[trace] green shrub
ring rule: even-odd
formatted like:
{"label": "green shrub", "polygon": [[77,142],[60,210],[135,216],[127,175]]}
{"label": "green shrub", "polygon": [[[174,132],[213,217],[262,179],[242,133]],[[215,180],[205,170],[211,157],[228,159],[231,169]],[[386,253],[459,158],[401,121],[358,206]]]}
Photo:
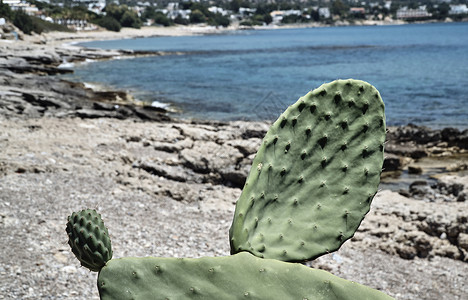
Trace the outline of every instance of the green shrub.
{"label": "green shrub", "polygon": [[187,25],[189,24],[189,20],[184,18],[180,15],[177,15],[175,19],[174,18],[174,23],[177,24],[183,25]]}
{"label": "green shrub", "polygon": [[154,20],[155,24],[163,25],[163,26],[167,27],[173,25],[172,19],[171,21],[166,15],[165,15],[161,12],[156,12],[156,13],[154,16]]}
{"label": "green shrub", "polygon": [[13,20],[13,24],[26,34],[30,35],[34,30],[34,26],[32,18],[28,15],[22,10],[17,10],[19,11],[14,12]]}
{"label": "green shrub", "polygon": [[97,21],[97,24],[102,27],[108,30],[112,31],[119,32],[122,26],[120,24],[115,18],[109,16],[105,16]]}
{"label": "green shrub", "polygon": [[37,33],[56,31],[67,32],[73,32],[73,30],[63,25],[58,24],[49,22],[36,17],[31,17],[31,19],[33,23],[33,31]]}
{"label": "green shrub", "polygon": [[196,9],[192,11],[190,15],[190,22],[193,23],[202,23],[206,22],[206,18],[205,16],[200,10]]}
{"label": "green shrub", "polygon": [[10,6],[8,4],[4,4],[2,0],[0,0],[0,17],[2,17],[8,20],[11,20],[13,16],[13,12],[11,10]]}
{"label": "green shrub", "polygon": [[208,22],[210,25],[227,27],[230,25],[230,21],[229,18],[218,13],[214,14],[213,15]]}
{"label": "green shrub", "polygon": [[122,16],[120,20],[120,23],[122,27],[126,27],[139,28],[141,27],[141,21],[136,13],[137,12],[135,12],[131,10],[126,10]]}

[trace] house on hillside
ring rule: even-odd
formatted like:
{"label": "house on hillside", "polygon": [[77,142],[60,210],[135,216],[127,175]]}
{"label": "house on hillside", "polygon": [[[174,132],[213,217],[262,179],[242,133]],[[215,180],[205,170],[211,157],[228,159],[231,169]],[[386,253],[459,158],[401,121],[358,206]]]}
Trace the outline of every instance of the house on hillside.
{"label": "house on hillside", "polygon": [[322,7],[318,9],[318,13],[320,18],[327,19],[329,19],[331,17],[331,13],[328,7]]}
{"label": "house on hillside", "polygon": [[10,6],[11,10],[22,10],[27,14],[33,16],[37,15],[39,14],[39,10],[36,6],[25,1],[17,0],[3,0],[3,4],[6,4]]}
{"label": "house on hillside", "polygon": [[450,5],[450,7],[449,14],[451,15],[464,14],[468,14],[468,8],[466,4],[459,4],[457,5]]}
{"label": "house on hillside", "polygon": [[410,9],[407,7],[403,7],[397,10],[396,15],[397,19],[412,19],[427,18],[432,16],[432,14],[428,12],[425,5],[424,5],[414,9]]}

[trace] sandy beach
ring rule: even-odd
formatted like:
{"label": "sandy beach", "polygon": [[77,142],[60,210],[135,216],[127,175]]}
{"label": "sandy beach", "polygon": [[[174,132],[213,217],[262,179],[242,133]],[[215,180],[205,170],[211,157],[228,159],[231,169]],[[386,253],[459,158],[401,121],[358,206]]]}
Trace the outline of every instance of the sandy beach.
{"label": "sandy beach", "polygon": [[[194,122],[176,119],[161,109],[143,106],[123,91],[94,91],[80,83],[65,82],[53,75],[68,71],[58,66],[65,62],[77,62],[87,59],[111,59],[117,56],[144,55],[116,50],[82,49],[72,43],[92,40],[222,33],[222,30],[206,27],[124,29],[119,33],[105,31],[89,33],[50,33],[39,36],[27,36],[21,41],[0,42],[0,170],[0,238],[4,241],[0,251],[0,299],[98,299],[95,274],[81,267],[69,248],[65,231],[66,217],[74,211],[85,208],[95,208],[103,215],[113,243],[114,258],[130,256],[195,257],[229,255],[228,233],[236,200],[240,193],[254,156],[270,124],[263,122]],[[370,212],[353,238],[338,251],[313,261],[309,265],[329,271],[335,275],[381,290],[397,299],[466,299],[468,295],[467,275],[468,249],[468,155],[468,131],[449,128],[438,130],[409,125],[389,128],[383,182],[401,182],[401,189],[382,189],[375,198]]]}

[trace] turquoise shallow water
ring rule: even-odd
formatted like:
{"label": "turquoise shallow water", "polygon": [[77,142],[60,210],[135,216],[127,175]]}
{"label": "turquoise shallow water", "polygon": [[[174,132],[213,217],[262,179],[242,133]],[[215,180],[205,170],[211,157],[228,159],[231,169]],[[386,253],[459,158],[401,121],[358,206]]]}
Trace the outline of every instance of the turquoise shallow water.
{"label": "turquoise shallow water", "polygon": [[179,116],[186,118],[225,120],[246,120],[275,119],[286,107],[294,102],[301,96],[325,82],[340,78],[354,78],[368,81],[379,89],[386,104],[388,125],[401,125],[412,123],[436,128],[450,126],[468,129],[468,23],[453,23],[449,24],[420,24],[397,26],[348,27],[267,30],[233,32],[223,35],[148,38],[85,43],[84,46],[114,49],[177,51],[183,54],[108,61],[76,66],[72,79],[88,82],[95,82],[129,90],[140,99],[150,102],[156,101],[167,104],[179,111]]}

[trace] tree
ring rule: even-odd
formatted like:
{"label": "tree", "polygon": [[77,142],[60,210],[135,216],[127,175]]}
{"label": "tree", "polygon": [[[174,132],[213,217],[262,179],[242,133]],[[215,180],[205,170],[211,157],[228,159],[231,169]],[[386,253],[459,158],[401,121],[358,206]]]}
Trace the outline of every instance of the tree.
{"label": "tree", "polygon": [[141,21],[137,14],[134,11],[127,9],[123,14],[120,20],[120,23],[122,27],[126,27],[139,28],[141,27]]}
{"label": "tree", "polygon": [[345,4],[340,0],[336,0],[332,2],[331,12],[336,15],[341,16],[339,17],[345,16],[348,10],[348,6]]}
{"label": "tree", "polygon": [[3,1],[4,0],[0,0],[0,17],[2,17],[8,20],[11,20],[13,15],[10,6],[8,4],[4,4]]}
{"label": "tree", "polygon": [[310,9],[310,13],[309,11],[310,16],[313,21],[318,22],[320,20],[320,16],[318,12],[318,10],[312,9]]}
{"label": "tree", "polygon": [[30,35],[34,30],[34,25],[32,20],[30,16],[26,14],[23,10],[19,10],[14,13],[13,22],[13,24],[26,34]]}
{"label": "tree", "polygon": [[112,17],[120,23],[121,23],[121,19],[123,15],[128,8],[126,5],[119,6],[113,2],[105,7],[106,16]]}
{"label": "tree", "polygon": [[142,14],[141,13],[141,18],[142,20],[155,19],[156,15],[156,12],[154,8],[150,7],[146,7]]}
{"label": "tree", "polygon": [[214,14],[213,15],[209,20],[209,22],[208,22],[210,25],[227,27],[230,25],[230,21],[229,18],[222,15],[218,13]]}
{"label": "tree", "polygon": [[192,11],[190,15],[190,22],[193,23],[202,23],[206,22],[206,18],[205,16],[200,10],[196,9]]}
{"label": "tree", "polygon": [[174,20],[174,23],[182,25],[187,25],[189,24],[189,20],[185,18],[183,18],[179,13]]}
{"label": "tree", "polygon": [[[141,21],[137,14],[133,10],[129,9],[127,5],[117,5],[113,3],[105,7],[106,16],[112,17],[114,19],[119,22],[122,27],[126,27],[141,28]],[[105,21],[108,22],[110,21]]]}
{"label": "tree", "polygon": [[240,6],[241,8],[241,0],[232,0],[229,4],[229,9],[233,11],[234,13],[238,13],[239,11]]}
{"label": "tree", "polygon": [[155,15],[154,17],[154,21],[157,25],[158,24],[165,26],[165,27],[173,25],[172,21],[164,14],[163,13],[158,11]]}
{"label": "tree", "polygon": [[121,28],[121,27],[120,23],[114,18],[110,16],[105,16],[97,21],[97,24],[102,27],[108,30],[113,31],[119,32]]}
{"label": "tree", "polygon": [[448,4],[444,2],[444,3],[439,4],[438,8],[437,9],[437,18],[439,19],[443,19],[447,18],[449,14],[450,8],[449,4]]}

